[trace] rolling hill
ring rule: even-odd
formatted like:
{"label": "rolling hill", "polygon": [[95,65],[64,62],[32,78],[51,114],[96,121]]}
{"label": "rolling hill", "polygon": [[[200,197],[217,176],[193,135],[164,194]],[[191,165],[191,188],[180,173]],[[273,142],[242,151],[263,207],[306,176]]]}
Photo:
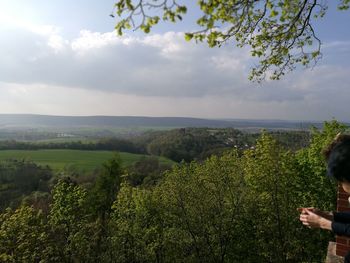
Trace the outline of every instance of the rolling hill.
{"label": "rolling hill", "polygon": [[233,119],[207,119],[183,117],[153,117],[131,116],[56,116],[44,115],[22,114],[0,114],[0,128],[36,128],[40,127],[45,128],[51,128],[68,127],[72,128],[85,127],[99,128],[103,127],[114,128],[140,128],[144,127],[149,128],[171,128],[194,127],[205,127],[222,128],[231,127],[241,129],[257,128],[274,129],[307,129],[312,125],[318,127],[322,126],[321,122],[288,121],[280,120],[255,120]]}

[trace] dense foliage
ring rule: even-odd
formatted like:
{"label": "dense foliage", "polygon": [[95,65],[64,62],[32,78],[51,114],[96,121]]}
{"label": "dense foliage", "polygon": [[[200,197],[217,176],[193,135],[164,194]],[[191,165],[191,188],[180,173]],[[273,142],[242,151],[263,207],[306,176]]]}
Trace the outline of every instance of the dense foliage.
{"label": "dense foliage", "polygon": [[154,155],[165,156],[175,161],[179,162],[183,160],[188,162],[197,159],[204,159],[216,151],[216,152],[234,145],[240,145],[245,142],[239,139],[244,135],[240,131],[232,129],[199,129],[190,128],[186,129],[180,129],[167,132],[151,141],[147,146],[147,152]]}
{"label": "dense foliage", "polygon": [[[177,162],[183,161],[188,162],[195,160],[204,160],[213,154],[218,155],[222,154],[224,151],[233,147],[241,150],[249,148],[255,145],[257,139],[261,133],[251,133],[245,132],[232,128],[182,128],[165,131],[150,131],[127,139],[117,138],[106,138],[95,141],[77,141],[55,142],[33,142],[10,140],[0,140],[0,150],[27,150],[60,149],[99,151],[103,150],[145,154],[159,156],[163,156]],[[270,133],[281,143],[288,148],[295,150],[307,146],[309,139],[309,131],[275,131]]]}
{"label": "dense foliage", "polygon": [[44,143],[36,142],[30,142],[11,140],[6,140],[0,141],[0,150],[28,150],[51,149],[62,149],[85,150],[92,150],[99,151],[103,150],[110,151],[116,151],[134,153],[142,153],[144,152],[143,148],[139,148],[132,142],[128,140],[116,138],[104,138],[106,139],[101,139],[95,142],[70,141],[62,142],[42,142]]}
{"label": "dense foliage", "polygon": [[69,179],[60,179],[53,189],[50,209],[46,212],[24,204],[16,209],[8,209],[0,215],[0,262],[7,262],[322,262],[325,256],[327,243],[331,238],[330,233],[306,228],[299,222],[297,207],[314,206],[330,210],[334,209],[336,194],[336,186],[325,174],[325,165],[321,152],[322,148],[330,142],[338,132],[344,131],[345,127],[336,122],[326,123],[322,131],[314,130],[310,146],[297,151],[289,151],[267,133],[262,134],[254,147],[243,151],[232,149],[219,156],[213,156],[203,162],[182,163],[167,171],[162,180],[152,187],[137,187],[130,185],[129,176],[122,168],[117,157],[105,164],[103,171],[95,181],[91,188],[86,189]]}
{"label": "dense foliage", "polygon": [[[33,195],[27,199],[31,199],[33,204],[38,203],[33,201],[39,201],[40,193],[45,193],[49,192],[49,182],[53,175],[51,169],[48,167],[43,167],[29,161],[8,160],[0,163],[0,211],[8,207],[17,207],[22,200],[22,197],[33,193]],[[45,198],[45,194],[40,196]]]}

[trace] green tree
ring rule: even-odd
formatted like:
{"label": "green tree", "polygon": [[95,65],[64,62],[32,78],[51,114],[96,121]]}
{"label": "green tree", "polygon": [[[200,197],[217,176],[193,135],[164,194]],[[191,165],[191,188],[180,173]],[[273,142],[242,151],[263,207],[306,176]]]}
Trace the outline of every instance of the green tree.
{"label": "green tree", "polygon": [[120,185],[123,180],[124,171],[121,164],[121,160],[117,154],[112,159],[104,163],[102,172],[97,178],[91,190],[89,191],[88,196],[89,214],[91,225],[88,229],[94,229],[91,238],[91,246],[93,247],[91,257],[98,261],[108,262],[112,261],[113,252],[110,247],[110,228],[109,229],[110,214],[112,211],[112,206],[120,189]]}
{"label": "green tree", "polygon": [[[297,209],[304,200],[299,198],[304,194],[308,194],[311,190],[307,184],[301,184],[304,175],[300,171],[299,166],[294,153],[284,150],[271,135],[264,132],[257,142],[255,149],[246,150],[243,157],[244,161],[244,174],[247,186],[246,215],[247,220],[246,224],[242,224],[250,238],[246,240],[246,247],[254,247],[254,252],[250,255],[252,261],[259,262],[313,262],[317,261],[325,255],[326,248],[322,249],[320,247],[329,241],[329,235],[320,239],[319,233],[307,231],[299,221],[299,214]],[[314,246],[315,242],[318,246]]]}
{"label": "green tree", "polygon": [[162,252],[163,244],[163,226],[164,220],[160,211],[159,200],[158,196],[154,191],[132,187],[126,184],[123,184],[116,200],[113,205],[113,210],[110,223],[111,229],[111,236],[112,250],[114,254],[112,258],[117,262],[164,262],[164,256]]}
{"label": "green tree", "polygon": [[[339,132],[344,132],[347,128],[346,126],[334,120],[329,122],[325,122],[323,128],[319,130],[315,128],[312,130],[310,144],[308,147],[300,150],[296,153],[296,165],[299,175],[295,186],[294,197],[299,202],[298,207],[315,207],[325,211],[335,211],[337,200],[337,186],[334,180],[333,180],[327,176],[326,163],[325,159],[322,153],[325,148],[331,143]],[[319,259],[324,255],[329,241],[333,235],[327,231],[308,229],[305,227],[299,231],[297,236],[301,239],[308,240],[304,244],[303,249],[300,253],[319,255]]]}
{"label": "green tree", "polygon": [[182,165],[168,172],[162,182],[152,189],[145,189],[135,188],[124,184],[113,206],[111,225],[112,225],[111,239],[117,262],[230,262],[245,258],[243,247],[238,240],[244,236],[244,230],[241,226],[244,185],[237,152],[232,152],[222,157],[213,157],[202,164],[194,163]]}
{"label": "green tree", "polygon": [[151,187],[155,185],[162,179],[162,175],[166,170],[170,170],[171,166],[166,164],[161,164],[158,158],[154,157],[142,157],[136,162],[132,165],[127,168],[127,175],[126,179],[132,186],[136,186]]}
{"label": "green tree", "polygon": [[348,128],[346,126],[334,120],[329,122],[325,122],[322,130],[313,129],[309,147],[308,147],[297,152],[297,161],[299,166],[299,170],[302,176],[301,186],[307,185],[309,190],[310,191],[304,192],[301,188],[299,192],[303,192],[302,196],[299,197],[304,201],[304,206],[313,206],[325,210],[333,210],[336,203],[336,190],[335,183],[327,176],[326,163],[324,156],[322,154],[323,150],[332,142],[337,134],[343,132]]}
{"label": "green tree", "polygon": [[164,182],[159,185],[156,190],[161,210],[161,217],[164,221],[163,231],[164,241],[164,253],[167,258],[166,262],[235,262],[244,261],[244,252],[241,250],[242,246],[237,241],[242,239],[244,235],[241,225],[243,215],[244,185],[241,162],[235,150],[220,157],[213,157],[201,164],[193,163],[176,167],[166,175]]}
{"label": "green tree", "polygon": [[9,160],[5,161],[1,161],[0,164],[0,211],[8,207],[17,208],[19,204],[23,201],[24,197],[28,196],[34,192],[49,192],[49,183],[52,176],[52,172],[50,168],[46,167],[40,166],[32,162],[24,160]]}
{"label": "green tree", "polygon": [[244,152],[244,170],[247,186],[247,200],[246,204],[248,221],[252,228],[247,228],[246,233],[254,237],[251,246],[255,248],[259,262],[316,262],[325,257],[328,243],[332,236],[330,232],[305,228],[299,221],[299,214],[295,208],[313,206],[327,211],[334,211],[336,202],[336,184],[327,176],[325,159],[322,155],[322,151],[334,138],[337,133],[345,131],[347,127],[335,121],[326,122],[321,130],[313,129],[309,146],[296,152],[286,151],[274,140],[272,136],[264,133],[258,141],[255,148]]}
{"label": "green tree", "polygon": [[87,262],[86,257],[88,254],[89,248],[90,236],[86,230],[88,221],[87,208],[87,191],[72,181],[68,178],[59,180],[52,191],[52,202],[49,217],[49,224],[52,238],[55,242],[55,246],[51,247],[52,261],[57,258],[57,262],[73,262],[76,260]]}
{"label": "green tree", "polygon": [[[272,71],[270,79],[278,79],[288,71],[293,69],[297,63],[306,66],[316,62],[321,56],[321,41],[317,36],[314,29],[314,20],[321,18],[325,15],[328,6],[327,1],[317,0],[265,0],[261,1],[243,0],[199,0],[197,3],[203,15],[197,19],[197,25],[202,29],[184,34],[187,40],[206,41],[210,47],[220,46],[227,42],[235,41],[238,47],[242,47],[247,45],[251,47],[251,55],[259,58],[259,65],[251,70],[250,79],[261,81],[265,76],[267,72]],[[151,28],[162,20],[174,22],[181,20],[187,11],[186,4],[180,4],[174,0],[157,1],[151,0],[118,0],[115,5],[114,13],[119,17],[116,27],[117,32],[121,35],[125,29],[140,29],[146,33],[150,32]],[[337,0],[339,10],[349,9],[350,0]]]}
{"label": "green tree", "polygon": [[121,164],[121,160],[117,154],[114,157],[103,164],[103,169],[99,176],[98,176],[94,185],[89,193],[89,204],[92,212],[95,216],[99,217],[103,220],[107,218],[111,211],[111,207],[116,198],[118,192],[122,181],[122,176],[124,175],[124,171]]}
{"label": "green tree", "polygon": [[22,206],[14,211],[9,208],[4,213],[0,215],[0,262],[9,262],[13,263],[18,262],[49,262],[43,260],[48,259],[46,252],[49,245],[49,240],[46,227],[45,218],[41,212],[27,206]]}

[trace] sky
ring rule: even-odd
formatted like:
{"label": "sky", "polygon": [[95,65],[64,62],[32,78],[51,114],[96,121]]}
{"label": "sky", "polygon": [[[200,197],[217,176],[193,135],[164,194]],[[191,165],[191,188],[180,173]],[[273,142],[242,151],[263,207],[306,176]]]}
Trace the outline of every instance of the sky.
{"label": "sky", "polygon": [[210,48],[205,45],[185,41],[182,33],[196,29],[194,22],[198,12],[191,6],[187,17],[179,24],[163,24],[155,28],[152,33],[146,35],[140,32],[130,32],[119,38],[114,31],[116,20],[109,16],[113,9],[114,1],[80,0],[0,0],[0,113],[20,113],[61,115],[174,116],[209,118],[308,120],[324,121],[334,118],[341,121],[350,121],[350,11],[337,11],[333,0],[325,17],[315,24],[316,32],[323,42],[322,51],[323,57],[313,69],[299,69],[287,75],[280,81],[266,81],[261,84],[250,82],[248,76],[252,63],[249,48],[240,49],[231,43],[220,48]]}

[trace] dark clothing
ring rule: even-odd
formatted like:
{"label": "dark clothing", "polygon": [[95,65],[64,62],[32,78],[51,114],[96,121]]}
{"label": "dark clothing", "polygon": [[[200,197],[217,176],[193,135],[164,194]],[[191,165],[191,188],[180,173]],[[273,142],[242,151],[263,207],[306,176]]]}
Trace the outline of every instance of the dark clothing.
{"label": "dark clothing", "polygon": [[344,263],[350,263],[350,252],[348,252],[344,259]]}
{"label": "dark clothing", "polygon": [[[334,212],[333,214],[332,231],[336,234],[340,236],[345,236],[350,237],[350,212]],[[348,252],[344,259],[344,263],[350,263],[350,252]]]}
{"label": "dark clothing", "polygon": [[333,213],[334,219],[332,223],[332,231],[336,234],[340,236],[345,236],[350,237],[350,212],[335,212]]}

